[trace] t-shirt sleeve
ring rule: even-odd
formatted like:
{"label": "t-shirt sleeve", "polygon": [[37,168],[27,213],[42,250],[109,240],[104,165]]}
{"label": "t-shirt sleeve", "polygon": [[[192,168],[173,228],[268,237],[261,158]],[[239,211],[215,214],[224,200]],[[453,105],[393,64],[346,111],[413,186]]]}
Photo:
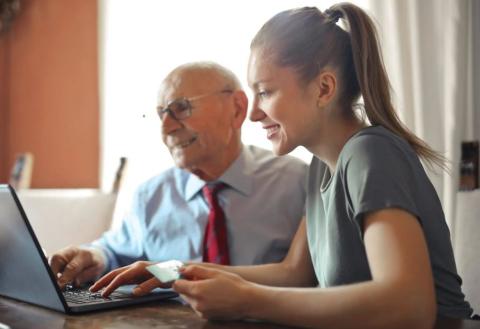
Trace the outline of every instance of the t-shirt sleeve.
{"label": "t-shirt sleeve", "polygon": [[420,219],[414,197],[415,193],[415,161],[411,161],[416,155],[407,145],[403,147],[382,136],[362,136],[349,146],[343,164],[343,177],[348,205],[353,213],[353,219],[363,232],[363,218],[367,213],[388,208],[400,208]]}

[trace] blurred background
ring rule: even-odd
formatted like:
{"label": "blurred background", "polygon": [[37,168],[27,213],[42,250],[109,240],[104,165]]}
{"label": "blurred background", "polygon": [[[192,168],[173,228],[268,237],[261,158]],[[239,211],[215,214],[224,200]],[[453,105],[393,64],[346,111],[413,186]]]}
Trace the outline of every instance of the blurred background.
{"label": "blurred background", "polygon": [[[303,6],[317,6],[324,10],[337,1],[313,1],[291,0],[239,2],[212,0],[197,1],[191,0],[167,1],[145,0],[0,0],[0,182],[9,182],[20,157],[28,153],[32,168],[28,185],[32,188],[89,188],[111,191],[122,157],[128,158],[128,168],[123,179],[123,190],[130,191],[138,184],[172,165],[170,157],[160,138],[160,124],[155,112],[157,89],[162,78],[174,67],[187,61],[212,60],[231,68],[238,76],[249,93],[245,80],[250,40],[265,21],[281,10]],[[407,126],[450,160],[450,173],[428,171],[444,205],[449,222],[453,222],[459,181],[462,141],[478,141],[480,134],[479,60],[480,56],[480,0],[353,0],[374,17],[379,29],[387,70],[391,79],[395,102],[400,116]],[[257,125],[246,122],[243,133],[244,142],[271,148]],[[300,147],[292,153],[309,163],[311,155]]]}

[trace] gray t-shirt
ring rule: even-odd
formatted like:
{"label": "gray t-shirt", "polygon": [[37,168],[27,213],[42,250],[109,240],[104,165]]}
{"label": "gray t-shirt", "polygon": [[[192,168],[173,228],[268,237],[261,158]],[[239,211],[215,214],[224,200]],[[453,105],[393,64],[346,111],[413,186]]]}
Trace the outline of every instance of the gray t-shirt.
{"label": "gray t-shirt", "polygon": [[472,310],[461,290],[461,279],[457,273],[449,232],[438,196],[415,152],[406,141],[380,126],[373,126],[361,130],[348,140],[339,156],[335,173],[332,177],[328,166],[316,157],[313,158],[309,171],[307,193],[307,234],[312,261],[320,287],[328,287],[372,280],[363,239],[363,217],[367,213],[387,208],[402,208],[418,218],[425,235],[432,266],[439,315],[461,318],[470,317]]}

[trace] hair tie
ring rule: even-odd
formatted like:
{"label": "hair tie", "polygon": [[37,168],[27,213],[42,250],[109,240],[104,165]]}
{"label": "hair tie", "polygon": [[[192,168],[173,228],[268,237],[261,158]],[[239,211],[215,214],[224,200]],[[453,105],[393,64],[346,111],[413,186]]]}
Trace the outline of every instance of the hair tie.
{"label": "hair tie", "polygon": [[340,10],[336,9],[328,9],[324,12],[327,17],[327,20],[330,22],[334,22],[332,23],[336,24],[340,18],[343,18],[343,14]]}

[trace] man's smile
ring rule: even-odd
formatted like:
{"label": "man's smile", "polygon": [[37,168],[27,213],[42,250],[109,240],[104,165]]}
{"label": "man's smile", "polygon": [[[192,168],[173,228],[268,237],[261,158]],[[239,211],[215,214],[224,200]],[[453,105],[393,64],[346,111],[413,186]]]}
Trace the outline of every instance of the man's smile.
{"label": "man's smile", "polygon": [[199,136],[195,135],[186,140],[179,142],[176,141],[170,144],[170,147],[173,148],[182,149],[187,147],[194,143],[197,139],[198,137]]}

